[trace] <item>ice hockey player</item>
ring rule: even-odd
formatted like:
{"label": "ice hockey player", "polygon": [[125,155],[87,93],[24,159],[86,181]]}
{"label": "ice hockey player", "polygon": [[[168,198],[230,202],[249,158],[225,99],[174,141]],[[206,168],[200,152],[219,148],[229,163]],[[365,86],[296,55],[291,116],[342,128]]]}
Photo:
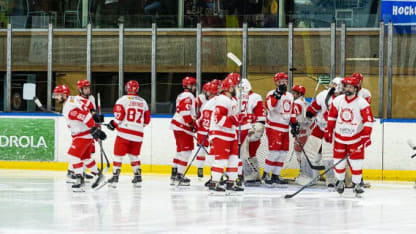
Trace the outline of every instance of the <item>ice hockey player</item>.
{"label": "ice hockey player", "polygon": [[106,134],[96,126],[92,116],[87,106],[77,98],[73,96],[69,96],[70,92],[66,85],[58,85],[53,91],[53,98],[63,105],[63,109],[62,113],[66,120],[67,124],[71,131],[72,139],[72,143],[68,151],[68,155],[75,175],[75,183],[71,186],[74,192],[85,192],[84,163],[87,168],[89,168],[92,174],[97,177],[92,187],[97,187],[104,179],[102,173],[99,173],[95,160],[91,158],[92,147],[93,139],[106,140]]}
{"label": "ice hockey player", "polygon": [[371,99],[372,101],[371,92],[367,89],[362,87],[363,77],[364,76],[360,73],[354,73],[350,76],[359,80],[359,87],[358,96],[362,97],[363,98],[371,105]]}
{"label": "ice hockey player", "polygon": [[[92,115],[94,120],[96,123],[100,123],[104,122],[104,117],[97,112],[95,103],[95,99],[93,95],[91,95],[91,86],[90,81],[84,79],[82,80],[77,81],[77,88],[80,94],[74,97],[78,99],[78,100],[82,102],[88,108]],[[69,164],[68,167],[68,171],[67,176],[69,180],[68,182],[72,182],[74,178],[73,169],[71,164]],[[85,171],[85,166],[84,168],[85,178],[88,179],[92,179],[93,177],[87,173]],[[95,153],[95,145],[93,141],[92,146],[92,154]]]}
{"label": "ice hockey player", "polygon": [[260,175],[260,169],[257,155],[257,151],[260,145],[264,131],[265,119],[266,121],[262,97],[258,94],[252,91],[252,87],[248,79],[242,79],[242,113],[247,114],[247,120],[242,124],[241,143],[242,141],[241,157],[244,161],[243,166],[245,185],[250,186],[259,185],[261,184]]}
{"label": "ice hockey player", "polygon": [[[333,144],[324,141],[324,135],[327,124],[327,118],[329,106],[336,97],[342,93],[342,78],[337,77],[331,81],[329,89],[320,92],[308,108],[306,113],[306,117],[311,118],[316,117],[311,127],[311,133],[308,137],[304,147],[305,152],[311,163],[316,166],[322,163],[326,169],[332,167],[333,163]],[[332,170],[326,174],[326,184],[329,190],[330,191],[334,191],[335,183],[335,177]],[[312,178],[318,175],[319,171],[314,170]]]}
{"label": "ice hockey player", "polygon": [[[358,95],[359,96],[363,98],[371,105],[371,99],[372,101],[371,92],[367,89],[362,87],[363,79],[363,75],[360,73],[353,73],[351,76],[358,79],[360,81]],[[349,170],[347,170],[346,183],[346,187],[348,187],[351,183],[352,185],[351,176],[351,171]],[[368,188],[372,186],[368,183],[364,183],[364,181],[362,178],[361,186],[365,187],[363,188]],[[348,169],[348,166],[347,167]]]}
{"label": "ice hockey player", "polygon": [[294,104],[294,112],[296,116],[296,119],[299,124],[299,133],[296,137],[294,144],[294,152],[300,165],[300,173],[295,182],[301,185],[304,185],[310,182],[310,179],[313,175],[312,170],[309,165],[303,153],[302,149],[307,139],[309,132],[311,121],[309,118],[306,118],[306,112],[308,105],[304,97],[306,90],[304,86],[298,85],[294,85],[292,88],[292,93],[295,99]]}
{"label": "ice hockey player", "polygon": [[208,160],[207,159],[208,155],[209,137],[207,137],[210,128],[212,116],[215,109],[215,103],[216,97],[218,93],[218,84],[215,82],[210,82],[204,85],[204,86],[208,84],[208,87],[206,87],[206,92],[208,96],[207,101],[200,110],[200,115],[197,121],[196,120],[198,132],[197,138],[199,144],[204,143],[197,157],[196,158],[196,165],[198,169],[198,178],[203,179],[203,170],[206,159],[209,166],[211,166],[213,160]]}
{"label": "ice hockey player", "polygon": [[171,176],[171,185],[190,186],[190,180],[182,175],[187,167],[188,160],[191,155],[194,148],[194,143],[193,139],[194,135],[196,114],[196,103],[194,94],[196,90],[196,78],[187,76],[183,79],[182,83],[184,91],[177,96],[176,103],[176,111],[170,125],[173,131],[176,142],[176,154],[173,161]]}
{"label": "ice hockey player", "polygon": [[[359,80],[353,77],[346,77],[342,82],[344,86],[344,95],[341,95],[334,99],[329,110],[327,131],[325,133],[325,142],[332,142],[334,138],[334,148],[333,152],[334,158],[334,164],[338,162],[348,155],[352,173],[353,191],[359,197],[364,191],[361,185],[362,171],[362,165],[364,157],[364,149],[371,144],[371,137],[373,118],[370,105],[364,98],[357,96],[359,89]],[[346,160],[335,166],[336,186],[336,191],[341,194],[344,192],[345,184],[344,185]]]}
{"label": "ice hockey player", "polygon": [[[204,140],[203,144],[204,149],[201,149],[198,153],[197,157],[196,158],[196,165],[198,169],[198,177],[199,179],[203,178],[203,165],[207,154],[205,150],[209,146],[209,142],[207,138],[205,141],[204,138],[207,134],[207,128],[204,128],[200,129],[198,125],[197,130],[197,144],[198,148],[199,146]],[[210,95],[208,90],[210,85],[210,82],[208,82],[204,84],[202,89],[202,93],[197,96],[196,101],[196,112],[197,118],[198,120],[201,116],[202,111],[201,110],[207,101]]]}
{"label": "ice hockey player", "polygon": [[[266,106],[268,113],[266,119],[266,135],[268,139],[268,146],[269,152],[266,156],[264,169],[264,173],[262,179],[267,186],[273,186],[283,184],[287,184],[288,182],[280,178],[280,174],[289,149],[289,124],[294,129],[299,129],[299,125],[296,121],[296,117],[293,111],[294,96],[291,93],[287,92],[288,78],[287,74],[283,73],[277,73],[274,77],[274,81],[277,88],[275,90],[271,90],[267,95],[266,102]],[[270,178],[270,171],[272,175]]]}
{"label": "ice hockey player", "polygon": [[141,169],[141,163],[139,158],[144,134],[143,132],[145,127],[150,123],[150,113],[147,102],[137,94],[139,90],[139,84],[136,80],[131,80],[126,83],[125,88],[127,94],[119,98],[116,103],[113,110],[115,119],[110,121],[106,128],[113,130],[117,129],[117,136],[114,145],[113,176],[112,178],[108,180],[109,186],[116,188],[119,179],[123,158],[128,154],[134,175],[132,182],[135,187],[140,187],[142,182]]}
{"label": "ice hockey player", "polygon": [[[212,119],[210,130],[210,139],[214,150],[215,160],[211,169],[211,182],[209,186],[210,190],[218,192],[226,192],[243,191],[244,189],[236,185],[237,174],[238,170],[238,145],[236,133],[237,131],[237,126],[243,121],[244,115],[238,113],[236,103],[233,99],[234,96],[235,98],[237,85],[233,78],[226,78],[222,83],[222,94],[216,97],[216,105],[214,115]],[[224,188],[219,184],[224,171],[225,166],[228,178],[226,182],[226,188]]]}

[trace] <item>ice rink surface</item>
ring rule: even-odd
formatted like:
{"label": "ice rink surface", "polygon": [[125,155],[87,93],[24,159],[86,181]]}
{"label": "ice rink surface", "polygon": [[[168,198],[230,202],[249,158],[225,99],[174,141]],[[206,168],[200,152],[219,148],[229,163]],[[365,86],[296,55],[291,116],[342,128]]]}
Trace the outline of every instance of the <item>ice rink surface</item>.
{"label": "ice rink surface", "polygon": [[122,174],[118,189],[112,189],[107,186],[98,191],[90,190],[84,193],[73,193],[66,181],[65,172],[6,170],[0,170],[0,233],[416,233],[416,191],[413,187],[413,183],[389,183],[372,182],[372,188],[367,189],[362,198],[355,198],[351,190],[347,190],[342,198],[335,192],[329,193],[323,186],[308,189],[289,200],[283,199],[284,195],[295,191],[299,187],[290,185],[285,188],[248,188],[240,196],[210,196],[202,181],[198,181],[195,177],[191,177],[193,184],[189,187],[173,187],[169,185],[169,175],[143,174],[144,181],[141,188],[132,188],[130,174]]}

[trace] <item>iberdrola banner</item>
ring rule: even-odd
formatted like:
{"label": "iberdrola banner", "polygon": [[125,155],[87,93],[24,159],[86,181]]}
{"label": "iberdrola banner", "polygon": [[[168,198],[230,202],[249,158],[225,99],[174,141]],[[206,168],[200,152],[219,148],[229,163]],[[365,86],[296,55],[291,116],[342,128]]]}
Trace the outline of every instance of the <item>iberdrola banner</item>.
{"label": "iberdrola banner", "polygon": [[55,119],[8,118],[0,118],[0,160],[13,160],[36,161],[54,161],[55,143]]}

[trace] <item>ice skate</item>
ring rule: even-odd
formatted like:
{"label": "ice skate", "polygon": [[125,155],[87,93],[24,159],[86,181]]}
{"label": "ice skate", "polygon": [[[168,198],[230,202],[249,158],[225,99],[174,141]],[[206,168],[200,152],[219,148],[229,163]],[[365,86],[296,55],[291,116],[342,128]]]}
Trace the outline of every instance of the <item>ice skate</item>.
{"label": "ice skate", "polygon": [[225,188],[222,187],[219,182],[210,181],[212,182],[209,185],[210,196],[211,195],[225,195],[225,190],[226,192]]}
{"label": "ice skate", "polygon": [[182,174],[178,173],[175,179],[177,187],[178,186],[190,186],[190,179],[186,177],[185,178]]}
{"label": "ice skate", "polygon": [[267,186],[265,187],[272,187],[273,185],[273,181],[269,173],[264,173],[262,177],[262,179],[263,183]]}
{"label": "ice skate", "polygon": [[73,192],[85,192],[85,181],[83,176],[81,175],[75,175],[75,181],[73,185],[72,184],[72,188]]}
{"label": "ice skate", "polygon": [[237,185],[235,181],[227,181],[226,184],[226,195],[231,195],[235,193],[236,192],[240,192],[244,191],[244,188],[241,187]]}
{"label": "ice skate", "polygon": [[172,167],[171,175],[170,180],[170,185],[175,185],[177,173],[177,168]]}
{"label": "ice skate", "polygon": [[68,170],[67,173],[67,178],[66,183],[74,183],[76,178],[74,172],[72,170]]}
{"label": "ice skate", "polygon": [[354,184],[353,182],[354,189],[353,187],[353,191],[355,195],[355,197],[360,198],[361,198],[361,194],[365,193],[364,192],[360,183],[358,184]]}
{"label": "ice skate", "polygon": [[141,187],[142,179],[141,173],[141,169],[139,169],[134,173],[134,177],[132,181],[134,187]]}
{"label": "ice skate", "polygon": [[119,179],[120,169],[116,169],[116,171],[117,172],[113,173],[112,179],[111,177],[108,181],[109,187],[116,188],[117,188],[117,186]]}
{"label": "ice skate", "polygon": [[337,192],[341,195],[342,195],[345,189],[345,185],[344,181],[338,180],[335,185],[335,188]]}

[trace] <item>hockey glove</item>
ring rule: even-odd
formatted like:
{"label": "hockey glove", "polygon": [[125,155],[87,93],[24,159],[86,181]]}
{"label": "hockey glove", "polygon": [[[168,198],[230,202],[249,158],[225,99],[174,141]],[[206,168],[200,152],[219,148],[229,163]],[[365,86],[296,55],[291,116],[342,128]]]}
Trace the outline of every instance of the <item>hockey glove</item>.
{"label": "hockey glove", "polygon": [[292,137],[297,137],[298,133],[299,135],[300,130],[300,126],[298,122],[294,122],[296,123],[290,123],[291,129],[291,134],[294,136]]}
{"label": "hockey glove", "polygon": [[106,125],[109,130],[114,131],[116,129],[116,125],[114,121],[115,120],[112,120]]}
{"label": "hockey glove", "polygon": [[281,100],[280,99],[282,95],[282,93],[281,93],[277,90],[276,89],[273,93],[273,95],[277,100]]}
{"label": "hockey glove", "polygon": [[94,139],[105,140],[107,136],[102,130],[97,127],[92,127],[90,130],[90,132]]}
{"label": "hockey glove", "polygon": [[104,121],[104,116],[102,114],[94,113],[92,116],[95,122],[98,123],[103,123]]}
{"label": "hockey glove", "polygon": [[314,115],[311,111],[307,111],[306,113],[306,117],[309,118],[313,118],[314,116]]}
{"label": "hockey glove", "polygon": [[326,142],[331,143],[332,143],[333,139],[333,133],[331,132],[326,131],[324,135],[324,138]]}

